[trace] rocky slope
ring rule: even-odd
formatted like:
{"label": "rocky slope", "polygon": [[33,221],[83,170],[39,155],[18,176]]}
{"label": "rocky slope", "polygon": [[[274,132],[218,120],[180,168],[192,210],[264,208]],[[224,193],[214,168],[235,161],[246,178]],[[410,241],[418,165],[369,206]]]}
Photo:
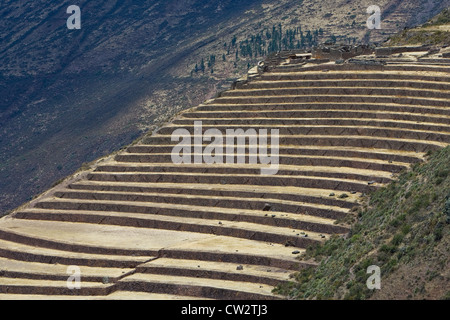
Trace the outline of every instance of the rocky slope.
{"label": "rocky slope", "polygon": [[390,46],[401,45],[450,45],[450,9],[447,8],[424,24],[414,28],[406,28],[400,33],[394,36],[387,41],[386,45]]}

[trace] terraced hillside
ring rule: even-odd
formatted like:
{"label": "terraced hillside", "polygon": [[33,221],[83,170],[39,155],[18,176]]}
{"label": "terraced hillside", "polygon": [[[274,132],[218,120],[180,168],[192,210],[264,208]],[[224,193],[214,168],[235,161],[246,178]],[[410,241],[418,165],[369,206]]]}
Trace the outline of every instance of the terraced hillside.
{"label": "terraced hillside", "polygon": [[[267,59],[265,72],[251,73],[247,80],[238,81],[234,89],[221,93],[218,97],[181,114],[169,125],[113,157],[101,161],[89,171],[81,172],[0,221],[0,299],[28,298],[169,299],[187,298],[216,299],[272,299],[283,298],[272,293],[273,286],[288,279],[291,272],[314,264],[295,259],[306,247],[322,242],[334,234],[345,235],[350,226],[341,222],[353,217],[352,209],[357,205],[359,197],[392,181],[398,172],[423,159],[428,151],[442,148],[450,143],[450,59],[442,58],[442,52],[412,52],[380,57],[370,56],[354,58],[344,63],[310,61],[307,65],[288,60],[289,52]],[[260,175],[261,165],[242,164],[237,165],[174,164],[170,156],[175,143],[170,140],[174,129],[184,128],[193,133],[195,121],[202,121],[203,129],[280,129],[280,165],[277,175]],[[81,270],[81,289],[69,290],[66,285],[68,266],[78,266]]]}

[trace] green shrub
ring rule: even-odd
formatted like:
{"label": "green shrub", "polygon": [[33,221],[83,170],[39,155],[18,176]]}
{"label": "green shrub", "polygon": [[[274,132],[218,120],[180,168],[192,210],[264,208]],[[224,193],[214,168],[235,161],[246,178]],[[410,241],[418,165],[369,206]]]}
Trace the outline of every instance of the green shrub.
{"label": "green shrub", "polygon": [[389,244],[385,244],[380,247],[380,251],[384,253],[388,253],[392,254],[396,252],[397,249],[395,245]]}
{"label": "green shrub", "polygon": [[444,206],[444,210],[443,212],[446,217],[446,222],[449,223],[450,223],[450,195],[449,194],[446,198],[446,201]]}
{"label": "green shrub", "polygon": [[404,235],[402,234],[396,234],[393,238],[391,242],[391,243],[393,246],[397,246],[403,241]]}
{"label": "green shrub", "polygon": [[413,202],[411,207],[408,211],[409,214],[417,213],[420,209],[428,207],[430,203],[429,194],[425,193],[417,196],[415,200]]}
{"label": "green shrub", "polygon": [[402,226],[401,231],[403,235],[407,235],[410,231],[411,229],[411,225],[406,224]]}
{"label": "green shrub", "polygon": [[349,288],[349,291],[344,298],[344,299],[349,300],[361,300],[365,298],[365,293],[367,290],[365,284],[363,284],[356,282],[351,282],[351,284]]}
{"label": "green shrub", "polygon": [[450,300],[450,291],[446,291],[448,292],[440,299],[443,300]]}
{"label": "green shrub", "polygon": [[434,240],[436,241],[440,241],[442,239],[443,235],[443,229],[444,227],[442,223],[438,223],[435,228],[434,233]]}

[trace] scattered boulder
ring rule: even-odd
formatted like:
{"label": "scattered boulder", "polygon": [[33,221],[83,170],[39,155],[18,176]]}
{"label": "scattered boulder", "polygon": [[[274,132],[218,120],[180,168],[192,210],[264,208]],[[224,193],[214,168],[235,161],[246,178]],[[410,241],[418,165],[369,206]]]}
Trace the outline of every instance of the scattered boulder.
{"label": "scattered boulder", "polygon": [[293,246],[291,247],[295,246],[293,242],[289,240],[285,242],[285,247],[286,247]]}

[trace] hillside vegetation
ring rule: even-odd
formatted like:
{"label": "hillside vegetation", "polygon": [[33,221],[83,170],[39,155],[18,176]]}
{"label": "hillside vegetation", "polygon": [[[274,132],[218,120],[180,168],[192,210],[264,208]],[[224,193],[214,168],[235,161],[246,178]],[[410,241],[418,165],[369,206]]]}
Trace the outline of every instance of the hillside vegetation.
{"label": "hillside vegetation", "polygon": [[[450,293],[450,170],[450,146],[430,155],[426,162],[416,165],[410,170],[403,172],[396,181],[364,198],[360,207],[354,214],[357,219],[348,237],[334,237],[318,247],[309,249],[301,259],[313,259],[321,263],[317,269],[305,269],[296,274],[293,283],[277,288],[276,292],[298,299],[450,299]],[[374,264],[381,268],[381,290],[368,290],[365,284],[369,276],[366,268]]]}
{"label": "hillside vegetation", "polygon": [[386,43],[391,46],[408,45],[450,45],[450,9],[447,8],[426,23],[419,27],[410,29],[406,29],[397,35],[394,36]]}

